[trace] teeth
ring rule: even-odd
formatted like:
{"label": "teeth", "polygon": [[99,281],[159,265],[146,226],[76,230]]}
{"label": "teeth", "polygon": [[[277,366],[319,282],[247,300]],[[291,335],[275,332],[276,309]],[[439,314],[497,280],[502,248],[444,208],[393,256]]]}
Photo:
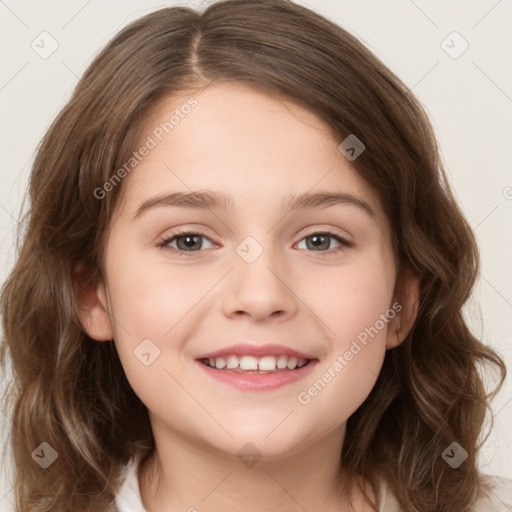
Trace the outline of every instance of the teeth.
{"label": "teeth", "polygon": [[232,355],[227,358],[227,369],[231,369],[235,368],[239,366],[239,361],[238,357]]}
{"label": "teeth", "polygon": [[250,356],[243,356],[240,360],[239,366],[241,370],[258,370],[258,359],[254,357]]}
{"label": "teeth", "polygon": [[288,361],[288,369],[293,369],[297,367],[298,359],[294,357],[291,357]]}
{"label": "teeth", "polygon": [[295,357],[290,357],[283,355],[277,357],[270,355],[259,358],[247,355],[240,357],[234,355],[230,355],[226,358],[221,357],[204,359],[202,361],[210,367],[218,369],[231,370],[241,372],[273,372],[283,370],[292,370],[304,366],[308,361],[308,359],[299,359]]}
{"label": "teeth", "polygon": [[[276,370],[276,358],[273,356],[266,356],[261,358],[258,364],[258,369],[260,370],[264,370],[271,371]],[[240,368],[244,369],[241,363]]]}
{"label": "teeth", "polygon": [[287,368],[288,360],[289,359],[285,356],[280,356],[277,362],[277,368],[282,369]]}
{"label": "teeth", "polygon": [[226,365],[226,361],[222,358],[216,358],[215,361],[215,366],[217,369],[221,369],[225,367]]}

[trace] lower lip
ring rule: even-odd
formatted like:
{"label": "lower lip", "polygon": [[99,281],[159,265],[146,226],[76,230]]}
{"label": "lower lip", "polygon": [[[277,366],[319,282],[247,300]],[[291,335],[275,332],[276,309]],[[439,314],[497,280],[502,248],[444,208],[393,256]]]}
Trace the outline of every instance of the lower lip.
{"label": "lower lip", "polygon": [[318,360],[316,359],[308,362],[305,366],[295,369],[263,374],[253,374],[214,369],[202,363],[198,359],[196,362],[206,373],[217,380],[231,385],[243,390],[262,391],[273,390],[302,379],[312,371]]}

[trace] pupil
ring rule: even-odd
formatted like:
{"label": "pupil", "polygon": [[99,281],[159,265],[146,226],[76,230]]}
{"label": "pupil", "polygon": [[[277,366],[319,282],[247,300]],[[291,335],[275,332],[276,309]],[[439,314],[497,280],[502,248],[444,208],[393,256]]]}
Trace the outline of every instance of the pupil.
{"label": "pupil", "polygon": [[[313,235],[311,236],[312,242],[312,247],[316,249],[320,247],[322,247],[322,243],[321,238],[325,238],[323,245],[326,246],[322,248],[328,248],[329,244],[329,239],[323,235]],[[320,242],[318,243],[315,242]]]}
{"label": "pupil", "polygon": [[[196,239],[200,238],[196,235],[187,235],[180,238],[183,239],[186,248],[193,248],[196,243],[200,248],[201,244],[194,240],[194,238]],[[179,239],[178,242],[179,244]]]}

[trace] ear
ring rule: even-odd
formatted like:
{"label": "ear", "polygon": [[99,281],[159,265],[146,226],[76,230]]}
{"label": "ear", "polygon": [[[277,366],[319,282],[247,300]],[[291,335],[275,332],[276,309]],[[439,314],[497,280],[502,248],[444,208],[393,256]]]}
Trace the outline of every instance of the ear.
{"label": "ear", "polygon": [[[396,284],[393,304],[397,303],[396,309],[397,313],[395,317],[391,320],[388,327],[386,343],[386,349],[391,349],[396,347],[403,342],[411,330],[413,326],[418,314],[420,295],[420,276],[413,272],[411,268],[407,266],[402,268]],[[398,303],[402,308],[398,311]]]}
{"label": "ear", "polygon": [[100,276],[95,284],[87,281],[88,273],[82,264],[76,266],[73,272],[73,279],[79,319],[86,333],[93,339],[100,341],[108,341],[113,339],[113,331],[108,308],[108,304],[105,284]]}

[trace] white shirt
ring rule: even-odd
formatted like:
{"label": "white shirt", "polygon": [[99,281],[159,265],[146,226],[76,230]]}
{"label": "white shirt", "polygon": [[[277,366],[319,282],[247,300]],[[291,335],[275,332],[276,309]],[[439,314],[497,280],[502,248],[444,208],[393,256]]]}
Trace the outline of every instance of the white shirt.
{"label": "white shirt", "polygon": [[[137,473],[138,465],[137,461],[133,460],[125,467],[123,483],[116,497],[117,512],[147,512],[143,505],[141,500]],[[493,492],[489,499],[480,499],[473,509],[473,512],[512,512],[512,480],[503,477],[484,475],[485,480],[493,483],[494,488]],[[380,505],[379,512],[401,512],[394,496],[386,487],[385,483],[381,483],[379,491],[379,499]]]}

